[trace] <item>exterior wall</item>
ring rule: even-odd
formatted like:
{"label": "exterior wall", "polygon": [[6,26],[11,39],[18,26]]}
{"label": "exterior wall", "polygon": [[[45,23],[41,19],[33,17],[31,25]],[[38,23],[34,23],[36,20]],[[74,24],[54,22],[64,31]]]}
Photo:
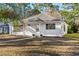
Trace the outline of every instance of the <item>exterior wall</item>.
{"label": "exterior wall", "polygon": [[[62,28],[63,35],[67,34],[68,26],[64,21],[61,26]],[[66,28],[64,28],[64,27],[65,27]],[[65,32],[64,30],[65,29]]]}
{"label": "exterior wall", "polygon": [[46,26],[46,24],[40,24],[40,34],[42,34],[44,36],[62,36],[63,34],[62,30],[61,29],[61,25],[63,24],[59,23],[55,23],[55,29],[48,29],[47,31]]}
{"label": "exterior wall", "polygon": [[[32,36],[34,33],[36,36],[40,36],[42,34],[44,36],[57,36],[61,37],[65,34],[67,34],[67,24],[63,22],[50,22],[48,23],[30,23],[30,26],[26,26],[25,31],[17,32],[13,32],[14,35],[21,35]],[[47,30],[46,28],[46,24],[50,24],[51,23],[55,23],[55,29]],[[38,24],[39,30],[40,31],[36,31],[36,29]],[[64,26],[65,24],[65,32],[64,29],[63,24]]]}
{"label": "exterior wall", "polygon": [[[31,24],[31,26],[27,26],[26,34],[29,33],[30,33],[30,35],[34,34],[38,36],[40,36],[42,34],[44,36],[60,36],[60,37],[67,33],[67,25],[65,23],[63,22],[52,22],[55,23],[55,29],[53,29],[49,30],[51,29],[47,30],[46,28],[46,24],[47,24],[49,23],[40,23],[38,24],[39,28],[39,30],[40,31],[36,32],[36,28],[37,24]],[[65,28],[63,27],[61,27],[65,24],[66,26],[65,27],[66,31],[62,30]],[[49,22],[50,25],[51,22]]]}

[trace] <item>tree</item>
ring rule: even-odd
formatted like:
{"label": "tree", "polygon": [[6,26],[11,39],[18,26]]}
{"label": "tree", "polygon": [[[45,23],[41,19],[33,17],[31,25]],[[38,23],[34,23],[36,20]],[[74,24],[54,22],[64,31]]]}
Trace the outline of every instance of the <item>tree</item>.
{"label": "tree", "polygon": [[[74,22],[74,18],[78,13],[79,15],[79,4],[75,3],[71,4],[73,3],[65,3],[64,5],[63,3],[64,9],[60,11],[61,14],[65,20],[69,25],[69,32],[68,30],[69,34],[71,32],[77,32],[78,27],[76,25]],[[70,9],[70,7],[71,7],[71,8]]]}
{"label": "tree", "polygon": [[18,19],[18,15],[13,11],[9,9],[1,9],[0,12],[0,19],[2,19],[2,22],[10,22],[15,19]]}
{"label": "tree", "polygon": [[31,8],[29,3],[12,3],[14,4],[10,3],[6,3],[6,5],[7,5],[13,9],[19,16],[19,18],[20,20],[25,18],[26,15],[25,10],[26,12],[27,8]]}
{"label": "tree", "polygon": [[27,17],[33,16],[38,14],[41,13],[38,9],[31,9],[27,11]]}
{"label": "tree", "polygon": [[35,3],[37,4],[32,4],[34,8],[39,10],[40,11],[44,11],[48,8],[54,8],[54,5],[51,3],[37,3],[39,4]]}

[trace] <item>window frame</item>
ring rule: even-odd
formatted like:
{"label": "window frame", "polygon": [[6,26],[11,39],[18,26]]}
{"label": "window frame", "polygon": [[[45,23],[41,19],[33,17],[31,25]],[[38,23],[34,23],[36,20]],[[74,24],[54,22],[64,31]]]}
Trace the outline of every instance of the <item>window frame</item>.
{"label": "window frame", "polygon": [[55,23],[51,24],[46,24],[46,30],[53,30],[57,27],[55,27]]}

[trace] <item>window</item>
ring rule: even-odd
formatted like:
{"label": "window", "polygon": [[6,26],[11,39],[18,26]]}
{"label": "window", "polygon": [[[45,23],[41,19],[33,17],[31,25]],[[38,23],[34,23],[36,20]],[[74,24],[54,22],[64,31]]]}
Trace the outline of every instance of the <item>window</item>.
{"label": "window", "polygon": [[55,29],[55,24],[46,24],[46,29]]}

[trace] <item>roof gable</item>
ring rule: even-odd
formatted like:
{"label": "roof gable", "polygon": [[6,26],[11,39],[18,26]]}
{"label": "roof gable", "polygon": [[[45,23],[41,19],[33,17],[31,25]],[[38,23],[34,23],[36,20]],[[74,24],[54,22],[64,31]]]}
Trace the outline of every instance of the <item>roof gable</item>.
{"label": "roof gable", "polygon": [[53,10],[53,12],[50,11],[46,13],[42,14],[35,15],[30,17],[26,19],[24,19],[24,21],[28,21],[32,22],[35,21],[33,22],[37,21],[35,22],[40,21],[45,21],[43,22],[48,21],[60,21],[62,18],[60,14],[57,12],[59,11]]}

